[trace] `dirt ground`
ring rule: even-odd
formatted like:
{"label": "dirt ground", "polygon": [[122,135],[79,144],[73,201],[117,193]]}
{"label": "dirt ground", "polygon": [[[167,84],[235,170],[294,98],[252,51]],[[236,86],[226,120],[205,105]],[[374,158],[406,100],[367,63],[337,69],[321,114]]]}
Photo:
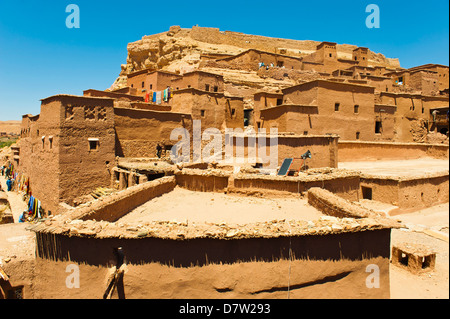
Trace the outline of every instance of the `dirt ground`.
{"label": "dirt ground", "polygon": [[350,162],[339,162],[338,165],[339,168],[354,170],[373,175],[396,176],[405,176],[403,177],[421,175],[427,173],[435,173],[449,170],[449,160],[429,158],[420,158],[422,159],[404,160],[380,161]]}
{"label": "dirt ground", "polygon": [[[317,219],[321,214],[316,209],[308,206],[304,200],[292,198],[276,199],[270,199],[233,196],[216,193],[199,193],[177,188],[174,192],[167,194],[137,208],[121,220],[129,219],[135,222],[150,220],[168,220],[181,219],[185,222],[186,214],[180,215],[179,211],[184,211],[188,208],[190,221],[202,220],[211,221],[223,221],[243,224],[250,221],[281,219]],[[404,269],[391,264],[390,269],[391,299],[449,299],[449,244],[448,239],[449,229],[449,204],[447,203],[415,212],[391,217],[404,223],[406,228],[392,230],[391,245],[396,245],[402,242],[419,243],[433,248],[437,253],[436,268],[432,271],[416,275]],[[10,262],[33,259],[35,247],[34,234],[24,229],[29,225],[16,223],[7,225],[0,225],[0,262],[4,264]],[[26,204],[21,201],[21,197],[14,193],[8,193],[15,218],[22,212]],[[302,217],[296,214],[301,207]],[[0,182],[4,185],[4,178],[0,176]],[[246,208],[242,209],[244,203]]]}
{"label": "dirt ground", "polygon": [[130,223],[139,223],[162,220],[184,222],[187,220],[190,222],[222,222],[240,224],[286,219],[287,220],[314,220],[319,218],[324,215],[319,211],[308,204],[306,199],[300,199],[292,197],[286,198],[256,198],[237,195],[230,195],[218,193],[208,193],[191,191],[177,187],[171,192],[154,199],[135,209],[120,219],[119,222]]}

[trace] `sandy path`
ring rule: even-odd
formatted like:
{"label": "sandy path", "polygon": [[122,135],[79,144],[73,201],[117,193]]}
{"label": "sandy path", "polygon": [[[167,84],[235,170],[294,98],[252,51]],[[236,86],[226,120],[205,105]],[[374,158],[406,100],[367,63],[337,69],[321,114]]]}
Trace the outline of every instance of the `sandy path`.
{"label": "sandy path", "polygon": [[257,198],[235,195],[229,195],[218,193],[208,193],[191,191],[177,187],[171,192],[154,199],[135,209],[120,219],[120,222],[133,223],[138,222],[144,222],[156,220],[175,220],[181,222],[187,221],[202,222],[224,222],[241,224],[264,221],[270,221],[275,219],[298,220],[313,220],[323,216],[321,212],[307,204],[306,200],[292,197],[290,198]]}
{"label": "sandy path", "polygon": [[[391,264],[391,272],[390,276],[391,288],[391,298],[395,299],[399,298],[404,299],[418,298],[419,299],[449,299],[449,245],[448,236],[449,214],[449,204],[446,203],[418,211],[413,213],[394,216],[393,218],[401,220],[408,228],[392,230],[391,241],[391,246],[404,242],[426,245],[436,251],[436,268],[432,271],[418,275],[414,275],[404,269]],[[432,236],[425,233],[428,230],[433,230]]]}

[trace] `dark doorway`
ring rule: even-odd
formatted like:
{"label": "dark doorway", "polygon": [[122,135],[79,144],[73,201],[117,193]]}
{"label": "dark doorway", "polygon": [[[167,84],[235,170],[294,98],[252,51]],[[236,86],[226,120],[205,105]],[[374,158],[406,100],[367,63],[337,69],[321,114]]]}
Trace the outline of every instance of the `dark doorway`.
{"label": "dark doorway", "polygon": [[361,189],[362,189],[362,193],[363,199],[373,200],[372,199],[372,189],[373,188],[367,187],[362,186]]}

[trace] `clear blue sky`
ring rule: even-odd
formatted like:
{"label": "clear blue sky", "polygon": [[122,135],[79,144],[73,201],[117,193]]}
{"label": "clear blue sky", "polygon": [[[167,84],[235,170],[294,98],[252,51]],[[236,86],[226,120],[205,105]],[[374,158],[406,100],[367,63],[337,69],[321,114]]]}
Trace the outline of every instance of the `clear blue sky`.
{"label": "clear blue sky", "polygon": [[[91,88],[103,90],[110,87],[120,72],[120,65],[126,63],[127,43],[139,40],[142,36],[167,31],[171,25],[179,25],[183,28],[190,28],[195,25],[266,36],[302,40],[330,41],[369,47],[372,51],[383,54],[387,57],[400,59],[401,66],[406,68],[428,63],[449,64],[449,4],[447,0],[408,1],[400,0],[283,1],[248,1],[244,0],[212,1],[122,1],[84,0],[52,1],[20,0],[12,1],[0,0],[0,120],[20,120],[23,114],[38,114],[40,110],[40,99],[56,94],[71,94],[82,95],[82,91]],[[368,29],[365,24],[366,16],[365,7],[372,3],[380,7],[380,29]],[[66,6],[73,3],[80,7],[80,29],[68,29],[65,24],[66,18],[69,14],[65,12]]]}

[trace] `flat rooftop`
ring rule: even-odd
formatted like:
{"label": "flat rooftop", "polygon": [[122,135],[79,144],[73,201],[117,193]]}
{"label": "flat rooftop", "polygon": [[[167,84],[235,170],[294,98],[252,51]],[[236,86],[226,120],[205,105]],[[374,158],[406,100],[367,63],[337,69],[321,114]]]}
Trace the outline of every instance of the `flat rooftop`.
{"label": "flat rooftop", "polygon": [[242,224],[286,219],[286,221],[294,220],[301,221],[317,220],[324,215],[318,210],[308,204],[306,199],[302,199],[294,197],[276,198],[260,198],[229,194],[192,191],[177,187],[174,190],[159,197],[155,198],[136,208],[117,221],[123,223],[142,223],[155,221],[200,222]]}
{"label": "flat rooftop", "polygon": [[420,158],[422,159],[402,160],[378,161],[350,162],[339,162],[337,166],[341,169],[346,169],[358,171],[364,174],[398,177],[408,177],[449,171],[449,159]]}

